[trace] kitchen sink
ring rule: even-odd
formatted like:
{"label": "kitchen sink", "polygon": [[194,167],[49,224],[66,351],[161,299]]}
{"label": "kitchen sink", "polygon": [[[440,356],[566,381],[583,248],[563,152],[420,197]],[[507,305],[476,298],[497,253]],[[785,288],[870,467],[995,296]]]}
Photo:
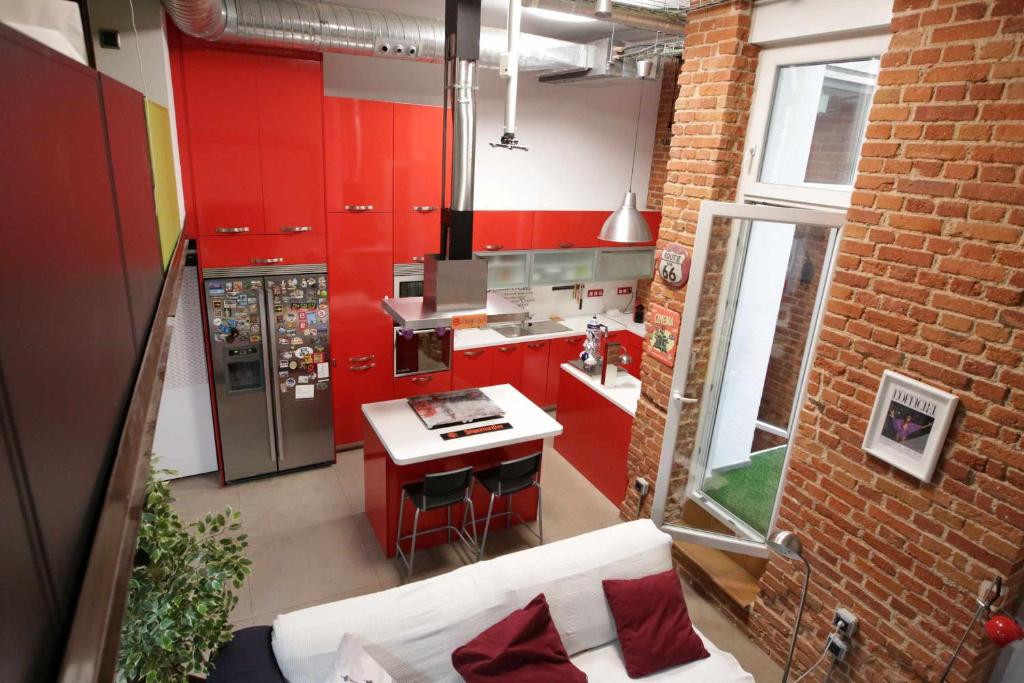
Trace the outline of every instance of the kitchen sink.
{"label": "kitchen sink", "polygon": [[492,329],[508,338],[512,338],[525,337],[544,334],[551,334],[570,331],[570,328],[554,321],[547,320],[536,322],[526,322],[518,324],[493,325]]}

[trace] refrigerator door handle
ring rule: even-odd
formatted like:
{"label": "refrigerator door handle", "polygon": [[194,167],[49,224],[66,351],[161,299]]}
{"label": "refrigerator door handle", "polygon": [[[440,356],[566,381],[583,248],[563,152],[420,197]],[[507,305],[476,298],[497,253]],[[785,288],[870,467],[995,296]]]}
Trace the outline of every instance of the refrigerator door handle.
{"label": "refrigerator door handle", "polygon": [[271,451],[271,459],[276,463],[283,462],[285,458],[281,436],[280,405],[280,391],[278,385],[271,371],[271,357],[276,363],[277,353],[276,334],[270,334],[269,311],[273,310],[273,305],[270,300],[271,294],[269,283],[265,278],[263,282],[263,296],[259,298],[264,344],[264,353],[267,378],[267,396],[268,424],[273,425],[270,431]]}

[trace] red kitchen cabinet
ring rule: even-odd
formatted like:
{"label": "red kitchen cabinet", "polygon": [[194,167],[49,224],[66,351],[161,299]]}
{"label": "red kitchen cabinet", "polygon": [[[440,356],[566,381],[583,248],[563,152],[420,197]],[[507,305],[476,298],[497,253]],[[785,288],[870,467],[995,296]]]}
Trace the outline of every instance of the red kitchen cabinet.
{"label": "red kitchen cabinet", "polygon": [[322,108],[323,104],[322,70],[320,61],[272,56],[260,56],[258,78],[259,146],[265,232],[271,233],[325,232],[323,138]]}
{"label": "red kitchen cabinet", "polygon": [[548,369],[550,341],[535,341],[521,344],[522,362],[519,389],[524,395],[537,405],[543,406],[548,405],[547,400]]}
{"label": "red kitchen cabinet", "polygon": [[476,388],[491,385],[493,359],[496,352],[494,348],[479,348],[456,351],[452,353],[452,389]]}
{"label": "red kitchen cabinet", "polygon": [[608,244],[599,241],[597,237],[610,212],[596,211],[537,211],[535,215],[532,242],[532,249],[582,248],[597,247]]}
{"label": "red kitchen cabinet", "polygon": [[264,209],[261,171],[258,82],[262,57],[255,54],[194,47],[184,49],[183,60],[193,188],[198,232],[202,235],[264,233]]}
{"label": "red kitchen cabinet", "polygon": [[333,403],[336,445],[349,444],[363,440],[361,404],[393,399],[393,334],[390,325],[350,325],[343,323],[335,324],[332,319],[332,336],[331,343],[334,379],[333,386]]}
{"label": "red kitchen cabinet", "polygon": [[403,213],[394,213],[394,238],[393,255],[394,263],[422,263],[426,253],[438,253],[440,246],[440,211],[431,212]]}
{"label": "red kitchen cabinet", "polygon": [[299,235],[242,235],[230,237],[220,236],[200,237],[198,249],[199,260],[203,268],[306,264],[313,263],[323,263],[327,257],[324,236],[315,234]]}
{"label": "red kitchen cabinet", "polygon": [[450,371],[440,372],[394,378],[394,398],[406,398],[414,396],[429,394],[452,390],[452,376]]}
{"label": "red kitchen cabinet", "polygon": [[494,385],[507,383],[519,389],[522,375],[523,344],[503,344],[492,348],[494,353],[490,384]]}
{"label": "red kitchen cabinet", "polygon": [[473,251],[525,250],[531,248],[534,229],[534,211],[476,211],[474,217]]}
{"label": "red kitchen cabinet", "polygon": [[[640,212],[647,222],[650,228],[652,239],[648,242],[625,245],[624,246],[655,246],[660,232],[661,213],[659,209],[658,211],[642,211]],[[607,246],[615,243],[601,242],[602,245]]]}
{"label": "red kitchen cabinet", "polygon": [[558,387],[561,374],[560,365],[569,361],[578,359],[582,349],[582,345],[585,335],[576,336],[551,340],[549,354],[547,370],[548,370],[544,405],[555,405],[558,400]]}
{"label": "red kitchen cabinet", "polygon": [[368,212],[387,213],[393,210],[394,140],[394,103],[386,102],[326,97],[323,106],[324,125],[323,132],[326,167],[326,200],[328,212]]}
{"label": "red kitchen cabinet", "polygon": [[439,215],[441,195],[442,135],[442,108],[434,106],[394,104],[394,120],[393,137],[394,151],[393,181],[394,193],[393,208],[394,212],[425,212]]}

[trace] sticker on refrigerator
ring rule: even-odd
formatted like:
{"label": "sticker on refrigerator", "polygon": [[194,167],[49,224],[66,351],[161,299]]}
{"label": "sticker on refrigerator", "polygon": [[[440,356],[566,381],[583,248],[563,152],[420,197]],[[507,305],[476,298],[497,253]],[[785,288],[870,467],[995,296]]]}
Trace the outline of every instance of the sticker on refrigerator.
{"label": "sticker on refrigerator", "polygon": [[298,377],[298,384],[308,384],[309,382],[309,377],[305,375],[302,375]]}
{"label": "sticker on refrigerator", "polygon": [[296,387],[295,393],[295,397],[297,400],[306,399],[311,399],[315,398],[315,386],[307,384],[305,385]]}
{"label": "sticker on refrigerator", "polygon": [[329,364],[326,362],[318,362],[317,365],[317,378],[320,379],[329,378]]}
{"label": "sticker on refrigerator", "polygon": [[289,388],[296,386],[296,380],[292,378],[288,378],[285,383],[285,385]]}

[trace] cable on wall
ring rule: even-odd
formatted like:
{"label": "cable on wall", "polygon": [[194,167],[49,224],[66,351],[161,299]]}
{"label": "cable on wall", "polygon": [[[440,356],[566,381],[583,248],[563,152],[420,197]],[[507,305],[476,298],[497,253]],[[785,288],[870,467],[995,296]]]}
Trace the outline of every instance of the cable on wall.
{"label": "cable on wall", "polygon": [[141,55],[142,47],[136,23],[134,4],[134,0],[129,0],[129,4],[131,23],[136,45],[136,54],[142,82],[143,86],[143,95],[148,100],[148,86],[143,66]]}

